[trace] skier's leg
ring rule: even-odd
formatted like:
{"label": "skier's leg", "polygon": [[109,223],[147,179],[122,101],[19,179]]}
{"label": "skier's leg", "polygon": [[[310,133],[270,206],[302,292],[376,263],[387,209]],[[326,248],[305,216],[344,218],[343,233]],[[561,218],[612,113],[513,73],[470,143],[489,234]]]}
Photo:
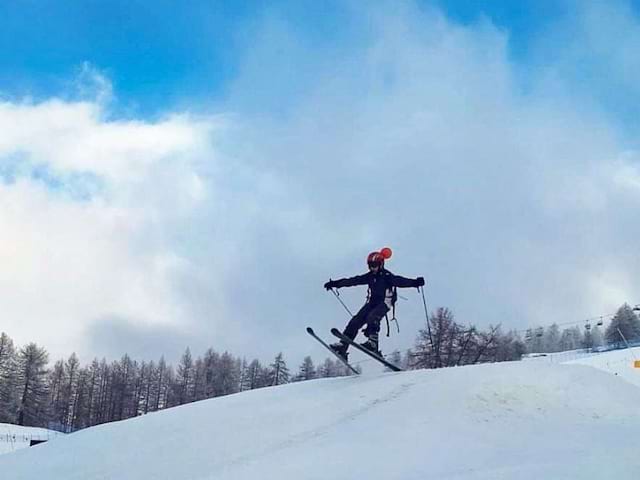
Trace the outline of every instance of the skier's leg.
{"label": "skier's leg", "polygon": [[356,337],[359,329],[367,323],[367,319],[371,312],[371,308],[369,303],[366,303],[352,318],[345,328],[343,334],[352,340]]}
{"label": "skier's leg", "polygon": [[364,333],[368,340],[362,344],[362,346],[380,354],[379,345],[379,339],[380,323],[385,314],[389,311],[389,307],[385,303],[381,303],[372,309],[368,314],[366,320],[366,324],[367,326]]}
{"label": "skier's leg", "polygon": [[[343,332],[344,335],[353,340],[356,336],[359,330],[365,323],[370,310],[369,304],[367,303],[353,316],[345,328]],[[329,346],[340,355],[346,359],[349,344],[342,340],[332,344]]]}

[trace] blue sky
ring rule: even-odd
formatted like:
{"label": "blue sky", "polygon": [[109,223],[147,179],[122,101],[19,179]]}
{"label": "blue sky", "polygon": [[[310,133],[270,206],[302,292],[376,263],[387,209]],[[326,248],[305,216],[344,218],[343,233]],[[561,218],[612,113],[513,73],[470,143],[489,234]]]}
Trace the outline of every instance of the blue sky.
{"label": "blue sky", "polygon": [[[243,61],[256,47],[254,41],[266,18],[277,18],[286,25],[307,51],[322,58],[345,49],[358,48],[373,32],[369,30],[366,10],[377,2],[335,1],[268,1],[249,0],[244,2],[210,1],[175,2],[171,1],[77,1],[61,2],[28,0],[2,2],[0,10],[3,26],[0,36],[0,94],[14,98],[30,96],[34,98],[68,94],[70,81],[84,62],[103,72],[112,83],[119,103],[111,108],[122,116],[135,114],[151,118],[172,107],[217,111],[224,109],[229,89],[240,74]],[[562,51],[568,36],[574,35],[566,27],[587,2],[571,0],[472,1],[419,0],[415,4],[422,10],[437,9],[454,22],[467,27],[487,20],[508,35],[508,49],[511,61],[522,69],[522,88],[528,88],[530,69],[539,67]],[[576,87],[626,122],[633,122],[638,115],[637,90],[630,92],[628,86],[618,84],[612,89],[609,83],[601,81],[602,67],[596,59],[575,59],[567,73],[573,75]],[[263,96],[256,98],[253,107],[268,112],[278,111],[278,98],[287,95],[286,91],[266,82]],[[311,64],[301,69],[293,68],[290,74],[282,77],[294,89],[305,89],[304,76],[314,70]],[[610,3],[638,17],[638,2],[624,0]],[[278,69],[279,65],[262,72],[266,76]]]}
{"label": "blue sky", "polygon": [[[70,344],[80,355],[118,357],[125,351],[139,358],[177,357],[188,344],[195,353],[209,346],[242,354],[250,350],[264,359],[280,350],[300,360],[309,350],[299,337],[307,323],[322,331],[346,322],[339,304],[321,288],[327,278],[360,274],[366,254],[387,245],[396,251],[389,267],[402,275],[427,277],[429,305],[450,307],[461,323],[502,324],[505,329],[577,321],[610,313],[624,302],[638,303],[640,172],[638,147],[640,104],[640,13],[637,2],[559,1],[484,2],[466,1],[364,2],[347,0],[323,2],[13,1],[0,3],[0,257],[11,259],[0,272],[0,302],[7,313],[4,327],[17,343],[38,340],[57,354],[68,354]],[[409,347],[424,322],[421,300],[409,291],[399,310],[404,333],[386,340],[384,349]],[[356,289],[342,294],[353,310],[362,302],[365,293]]]}
{"label": "blue sky", "polygon": [[3,54],[2,66],[4,91],[18,95],[32,94],[36,97],[59,93],[81,64],[87,61],[108,73],[123,101],[138,106],[143,112],[163,109],[184,97],[216,94],[233,73],[234,44],[242,40],[236,37],[237,26],[246,20],[252,8],[251,2],[231,2],[233,6],[220,2],[189,2],[187,7],[176,2],[150,2],[128,1],[98,2],[73,1],[69,3],[28,1],[24,2],[3,2],[0,13],[3,19],[1,39]]}
{"label": "blue sky", "polygon": [[[0,9],[3,27],[0,33],[0,47],[3,53],[0,63],[0,85],[2,94],[16,97],[31,96],[38,98],[64,93],[68,81],[86,61],[109,76],[121,102],[141,114],[152,114],[176,105],[205,101],[209,104],[222,99],[230,82],[237,76],[242,60],[248,52],[256,47],[252,41],[262,18],[276,15],[289,25],[306,47],[321,52],[342,47],[367,33],[367,22],[357,18],[364,2],[325,1],[264,1],[250,0],[242,2],[208,1],[177,2],[173,1],[73,1],[65,2],[28,0],[2,2]],[[438,8],[453,21],[464,25],[473,24],[487,18],[499,28],[508,32],[510,53],[514,61],[525,62],[537,37],[552,25],[566,18],[573,2],[545,0],[501,1],[454,1],[438,0],[419,2],[420,8]]]}
{"label": "blue sky", "polygon": [[169,1],[71,1],[64,4],[52,1],[3,2],[0,8],[3,27],[0,37],[2,52],[0,84],[5,95],[41,97],[61,92],[80,65],[87,61],[108,74],[123,103],[136,108],[142,113],[152,113],[183,102],[201,99],[214,100],[222,96],[229,81],[237,74],[238,64],[245,52],[254,47],[251,43],[253,31],[262,17],[275,12],[296,23],[296,29],[304,39],[322,48],[329,37],[342,35],[350,26],[342,23],[345,7],[339,2],[270,2],[251,0],[244,2],[204,1],[181,2]]}

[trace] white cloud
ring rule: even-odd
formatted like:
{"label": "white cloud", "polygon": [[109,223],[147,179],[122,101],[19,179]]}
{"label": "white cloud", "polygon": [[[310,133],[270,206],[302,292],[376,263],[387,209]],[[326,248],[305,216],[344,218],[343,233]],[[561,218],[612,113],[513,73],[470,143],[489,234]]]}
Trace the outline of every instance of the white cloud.
{"label": "white cloud", "polygon": [[[0,257],[3,261],[0,279],[4,317],[3,328],[22,342],[36,340],[51,348],[58,354],[71,349],[90,355],[82,336],[97,321],[106,316],[113,315],[144,324],[183,326],[189,321],[189,315],[176,292],[176,279],[192,273],[192,260],[178,252],[164,231],[174,229],[207,198],[205,182],[197,171],[196,162],[214,162],[210,139],[218,121],[211,119],[194,119],[184,115],[175,115],[156,123],[102,120],[102,107],[95,103],[54,100],[37,104],[0,104],[0,128],[4,132],[0,145],[0,162],[14,165],[13,171],[0,186]],[[80,199],[68,193],[73,174],[87,174],[101,185]],[[52,173],[44,179],[36,173],[44,167]]]}
{"label": "white cloud", "polygon": [[[427,277],[430,307],[449,306],[463,323],[502,323],[507,328],[524,328],[533,323],[577,321],[635,300],[640,283],[632,273],[640,269],[636,253],[638,187],[637,153],[612,121],[593,106],[534,75],[526,91],[519,86],[508,52],[508,35],[486,22],[466,27],[451,24],[437,12],[408,7],[399,11],[376,9],[352,44],[326,51],[305,47],[283,21],[270,22],[254,36],[259,53],[249,53],[229,96],[224,117],[200,117],[172,112],[159,121],[109,119],[102,100],[0,103],[0,253],[0,301],[7,306],[4,327],[19,343],[36,340],[62,355],[75,350],[91,355],[131,353],[145,337],[159,342],[144,354],[174,354],[189,344],[194,351],[206,346],[264,358],[281,350],[296,359],[310,352],[301,329],[308,323],[326,329],[346,322],[340,306],[321,289],[327,278],[360,273],[367,252],[389,244],[396,252],[388,267],[400,274]],[[403,333],[387,341],[385,349],[410,346],[424,321],[421,302],[410,291],[399,309]],[[364,300],[364,291],[342,293],[352,309]],[[277,89],[264,88],[268,72],[277,72]],[[281,62],[314,72],[299,79],[295,68],[279,68]],[[295,83],[295,96],[281,93]]]}
{"label": "white cloud", "polygon": [[96,103],[70,103],[56,99],[38,104],[18,104],[0,103],[0,124],[3,134],[0,144],[0,155],[19,154],[34,163],[44,163],[57,170],[87,171],[116,182],[131,181],[145,177],[149,170],[165,159],[177,156],[186,156],[201,152],[207,148],[212,125],[211,121],[198,121],[183,115],[175,115],[155,124],[136,121],[109,122],[102,118],[103,107]]}
{"label": "white cloud", "polygon": [[[636,295],[640,283],[628,280],[640,265],[633,255],[640,226],[630,221],[639,198],[629,187],[622,192],[618,177],[634,164],[620,153],[633,148],[633,140],[583,88],[573,90],[575,65],[561,65],[550,84],[547,70],[557,64],[536,65],[523,86],[519,83],[523,66],[514,64],[508,51],[508,34],[485,21],[466,27],[451,24],[436,12],[410,8],[372,10],[351,49],[301,52],[292,30],[277,35],[273,29],[288,28],[279,21],[267,25],[258,40],[260,56],[250,55],[237,94],[237,106],[245,109],[242,93],[252,91],[253,110],[261,103],[262,67],[269,64],[278,71],[279,85],[293,85],[296,95],[280,98],[284,104],[270,119],[258,114],[243,119],[249,131],[242,136],[246,149],[258,153],[252,164],[281,169],[296,206],[312,213],[313,218],[298,235],[297,245],[314,245],[312,256],[326,267],[306,266],[327,276],[357,273],[366,250],[389,244],[400,249],[389,266],[409,275],[427,274],[433,303],[450,306],[464,322],[502,323],[506,328],[579,319],[612,309]],[[319,325],[342,324],[340,306],[309,296],[310,309],[320,308]],[[304,65],[316,58],[315,81],[278,69],[277,57],[285,57],[287,63]],[[562,48],[573,49],[575,44],[541,45],[540,58],[564,58]],[[421,327],[420,308],[409,307],[410,330]],[[592,278],[604,278],[610,287],[600,292],[593,288]],[[271,105],[269,88],[265,89],[265,104]]]}

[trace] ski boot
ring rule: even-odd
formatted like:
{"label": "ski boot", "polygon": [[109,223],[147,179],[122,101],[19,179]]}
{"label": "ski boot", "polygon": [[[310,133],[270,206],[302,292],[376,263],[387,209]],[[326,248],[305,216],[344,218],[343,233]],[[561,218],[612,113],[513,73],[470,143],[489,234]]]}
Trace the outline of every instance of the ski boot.
{"label": "ski boot", "polygon": [[329,345],[329,346],[337,355],[341,357],[346,361],[348,361],[348,351],[347,353],[348,344],[341,342],[337,342],[335,343]]}
{"label": "ski boot", "polygon": [[367,341],[360,344],[362,347],[368,350],[381,357],[383,356],[381,351],[379,350],[378,345],[378,340],[377,336],[369,336]]}

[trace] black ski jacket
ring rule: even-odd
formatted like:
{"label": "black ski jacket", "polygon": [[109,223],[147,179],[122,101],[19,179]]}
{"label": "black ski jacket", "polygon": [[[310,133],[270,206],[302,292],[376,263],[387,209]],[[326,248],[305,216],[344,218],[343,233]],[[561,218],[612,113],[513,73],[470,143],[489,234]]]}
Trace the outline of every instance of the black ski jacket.
{"label": "black ski jacket", "polygon": [[385,302],[385,300],[394,287],[404,288],[420,286],[418,279],[411,279],[396,275],[383,268],[378,272],[375,273],[370,271],[362,275],[330,281],[330,285],[337,288],[361,285],[368,285],[369,291],[368,302],[374,305]]}

